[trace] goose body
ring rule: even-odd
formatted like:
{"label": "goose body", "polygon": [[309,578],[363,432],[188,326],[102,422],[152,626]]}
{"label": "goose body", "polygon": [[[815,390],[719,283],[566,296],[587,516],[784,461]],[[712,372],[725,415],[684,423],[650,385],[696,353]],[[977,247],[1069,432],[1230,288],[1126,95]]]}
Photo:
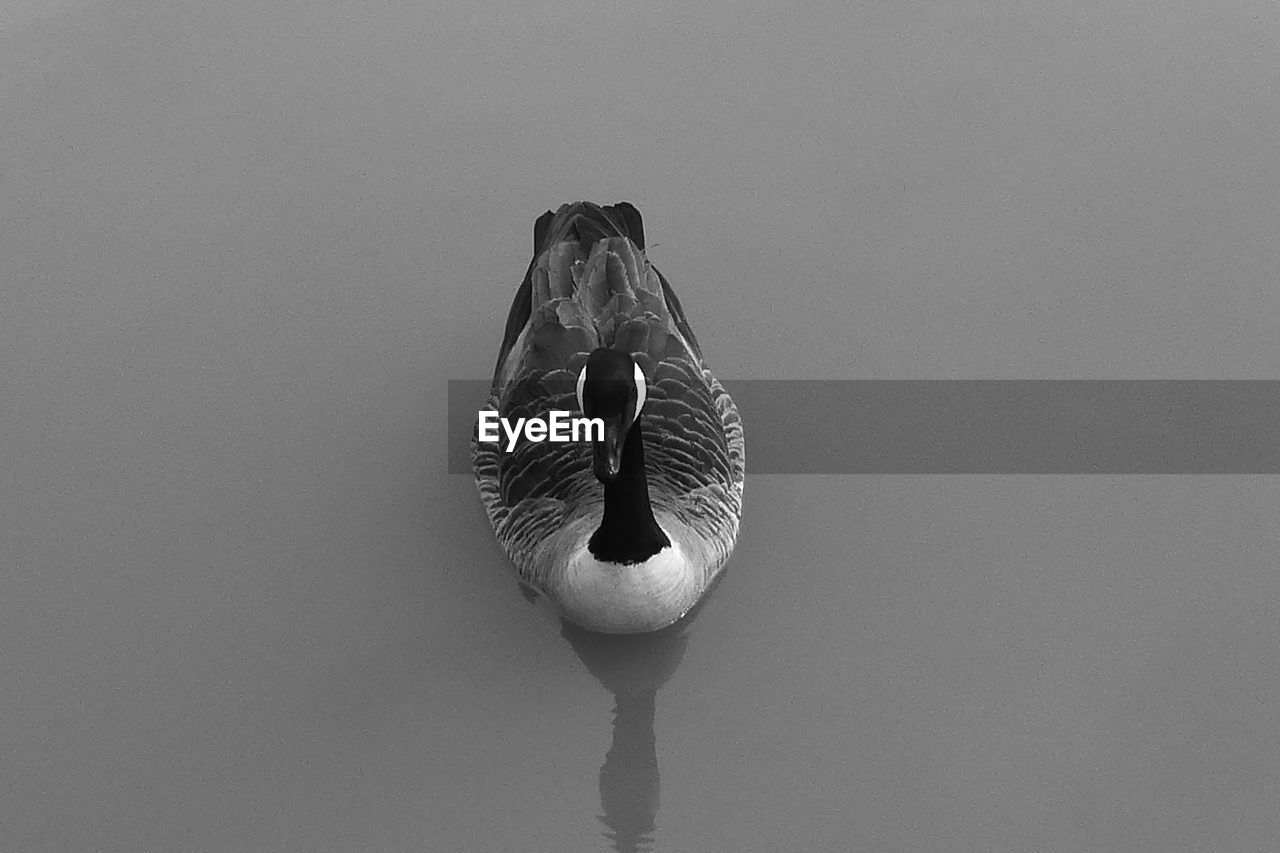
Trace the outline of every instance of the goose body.
{"label": "goose body", "polygon": [[477,486],[496,535],[524,583],[545,594],[568,619],[588,629],[616,634],[659,630],[687,613],[708,591],[734,547],[742,509],[745,450],[737,407],[703,362],[701,351],[671,285],[645,258],[641,214],[627,202],[607,207],[575,202],[540,217],[535,225],[534,258],[512,304],[485,408],[514,423],[518,417],[547,417],[553,409],[600,420],[605,429],[590,441],[560,442],[521,440],[514,443],[481,441],[479,429],[473,435],[473,457]]}

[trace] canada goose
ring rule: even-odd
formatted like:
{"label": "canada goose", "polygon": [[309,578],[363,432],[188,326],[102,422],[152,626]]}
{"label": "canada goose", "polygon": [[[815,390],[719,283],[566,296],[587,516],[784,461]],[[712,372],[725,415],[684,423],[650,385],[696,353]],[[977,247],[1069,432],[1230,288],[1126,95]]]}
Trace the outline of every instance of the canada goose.
{"label": "canada goose", "polygon": [[513,423],[520,417],[545,417],[555,409],[604,422],[591,441],[480,441],[480,422],[473,434],[473,462],[479,492],[498,539],[525,583],[548,596],[566,618],[590,630],[612,633],[645,633],[671,624],[697,604],[716,579],[735,545],[742,508],[745,450],[740,416],[731,398],[703,363],[701,351],[671,285],[645,258],[642,218],[628,202],[605,207],[581,201],[541,215],[534,228],[534,257],[512,304],[485,409]]}

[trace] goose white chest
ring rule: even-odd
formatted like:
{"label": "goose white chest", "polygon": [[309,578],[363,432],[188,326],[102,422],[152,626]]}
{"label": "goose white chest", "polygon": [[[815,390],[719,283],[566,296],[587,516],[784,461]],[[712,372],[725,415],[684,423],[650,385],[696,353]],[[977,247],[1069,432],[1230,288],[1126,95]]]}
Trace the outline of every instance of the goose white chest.
{"label": "goose white chest", "polygon": [[590,551],[585,542],[570,558],[554,596],[569,617],[595,630],[610,632],[627,632],[655,630],[675,621],[695,604],[702,590],[699,572],[676,540],[668,536],[671,544],[642,562],[624,564],[599,561]]}

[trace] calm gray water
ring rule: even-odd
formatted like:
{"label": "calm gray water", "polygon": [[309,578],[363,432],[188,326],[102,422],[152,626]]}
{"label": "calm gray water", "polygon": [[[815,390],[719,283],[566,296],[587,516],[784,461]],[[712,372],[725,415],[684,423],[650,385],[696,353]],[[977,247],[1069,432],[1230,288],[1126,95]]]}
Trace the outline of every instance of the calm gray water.
{"label": "calm gray water", "polygon": [[[1274,378],[1280,375],[1280,16],[1271,2],[1193,2],[744,5],[532,5],[317,2],[64,2],[10,4],[0,18],[0,763],[0,848],[24,851],[652,850],[1265,851],[1280,847],[1280,557],[1278,477],[752,476],[740,545],[724,581],[694,620],[650,641],[605,643],[570,632],[518,594],[467,477],[446,473],[446,383],[490,371],[511,295],[527,265],[535,216],[567,200],[634,201],[714,367],[727,379]],[[831,422],[831,441],[859,439]]]}

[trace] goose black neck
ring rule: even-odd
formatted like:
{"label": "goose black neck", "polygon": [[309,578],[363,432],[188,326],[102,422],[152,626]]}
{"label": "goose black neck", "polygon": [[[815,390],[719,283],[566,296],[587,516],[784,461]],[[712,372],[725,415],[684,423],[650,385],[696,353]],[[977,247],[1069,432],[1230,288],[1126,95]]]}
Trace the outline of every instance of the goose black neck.
{"label": "goose black neck", "polygon": [[597,559],[605,562],[629,564],[643,562],[671,543],[655,520],[650,502],[644,460],[643,439],[638,421],[628,431],[621,455],[618,474],[615,479],[604,484],[604,509],[601,524],[589,541],[589,550]]}

